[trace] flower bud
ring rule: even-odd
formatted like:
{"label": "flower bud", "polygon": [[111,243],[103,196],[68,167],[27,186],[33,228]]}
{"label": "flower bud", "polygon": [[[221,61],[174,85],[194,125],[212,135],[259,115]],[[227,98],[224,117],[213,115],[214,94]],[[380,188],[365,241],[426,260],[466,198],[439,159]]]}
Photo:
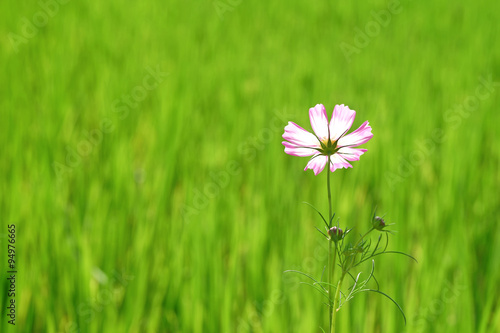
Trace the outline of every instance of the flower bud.
{"label": "flower bud", "polygon": [[342,237],[343,233],[342,229],[339,228],[335,226],[328,230],[328,235],[330,236],[330,240],[334,241],[335,242],[336,242],[343,238]]}
{"label": "flower bud", "polygon": [[381,231],[386,225],[384,219],[382,217],[376,216],[373,221],[373,227],[377,230]]}

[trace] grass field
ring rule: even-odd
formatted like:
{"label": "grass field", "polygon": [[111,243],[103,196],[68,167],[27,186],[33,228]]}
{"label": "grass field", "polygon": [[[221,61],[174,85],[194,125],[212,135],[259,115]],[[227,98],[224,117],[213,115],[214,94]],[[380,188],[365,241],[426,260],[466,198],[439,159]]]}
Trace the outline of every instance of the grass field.
{"label": "grass field", "polygon": [[[0,2],[0,95],[1,191],[0,270],[1,332],[319,332],[328,325],[328,314],[320,294],[298,283],[306,280],[282,272],[295,268],[319,277],[326,262],[326,244],[314,227],[323,225],[314,211],[301,202],[308,201],[327,215],[326,173],[303,172],[308,159],[286,155],[281,144],[284,125],[291,120],[310,130],[308,108],[322,102],[330,115],[335,104],[345,104],[358,112],[352,129],[369,119],[375,137],[364,146],[369,151],[350,169],[332,173],[333,208],[342,228],[355,227],[353,234],[367,229],[374,207],[394,225],[389,249],[413,254],[419,263],[392,254],[378,259],[375,270],[381,289],[400,303],[408,319],[406,326],[396,306],[378,294],[360,294],[339,311],[338,332],[500,332],[499,286],[500,282],[500,115],[500,87],[499,4],[494,1],[370,1],[355,3],[236,0],[192,2],[47,1],[26,3],[9,0]],[[15,298],[9,297],[8,226],[15,224],[16,267]],[[15,326],[9,324],[9,300],[15,299]]]}

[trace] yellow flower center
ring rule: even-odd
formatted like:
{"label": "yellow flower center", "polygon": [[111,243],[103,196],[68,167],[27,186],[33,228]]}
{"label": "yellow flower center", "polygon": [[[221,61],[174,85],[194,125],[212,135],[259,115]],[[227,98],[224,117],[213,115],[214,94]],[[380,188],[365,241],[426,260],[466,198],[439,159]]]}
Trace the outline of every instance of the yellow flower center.
{"label": "yellow flower center", "polygon": [[337,148],[337,141],[333,141],[328,138],[327,138],[320,141],[321,145],[321,153],[326,156],[330,156],[336,153],[340,148]]}

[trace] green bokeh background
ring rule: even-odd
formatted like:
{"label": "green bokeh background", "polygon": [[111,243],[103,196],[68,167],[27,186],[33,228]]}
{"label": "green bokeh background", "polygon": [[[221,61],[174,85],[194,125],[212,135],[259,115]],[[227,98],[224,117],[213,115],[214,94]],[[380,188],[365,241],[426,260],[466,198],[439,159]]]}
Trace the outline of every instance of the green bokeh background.
{"label": "green bokeh background", "polygon": [[[1,332],[319,332],[328,322],[327,310],[320,295],[283,271],[295,268],[319,277],[326,259],[325,243],[314,228],[323,224],[314,211],[300,202],[308,201],[327,213],[326,175],[302,171],[308,159],[286,155],[281,144],[284,125],[291,120],[310,130],[308,108],[322,102],[330,113],[335,104],[346,104],[358,112],[353,129],[369,119],[375,137],[364,146],[369,150],[352,168],[332,173],[333,206],[342,228],[355,227],[356,234],[368,228],[374,206],[394,225],[389,248],[416,256],[418,264],[394,254],[378,258],[375,273],[382,289],[401,304],[408,319],[407,326],[394,304],[377,294],[360,294],[340,310],[338,332],[500,332],[499,290],[500,232],[499,112],[500,88],[499,6],[496,1],[399,1],[331,2],[245,0],[144,2],[92,1],[48,2],[50,6],[9,0],[0,2],[0,99],[1,187],[0,206]],[[16,224],[16,327],[7,324],[7,224]],[[151,81],[149,71],[166,73]]]}

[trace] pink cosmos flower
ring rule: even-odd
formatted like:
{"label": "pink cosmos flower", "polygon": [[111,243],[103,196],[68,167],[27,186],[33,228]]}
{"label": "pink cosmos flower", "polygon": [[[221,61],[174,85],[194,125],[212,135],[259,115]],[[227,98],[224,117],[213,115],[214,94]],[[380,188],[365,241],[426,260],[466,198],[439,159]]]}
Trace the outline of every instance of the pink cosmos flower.
{"label": "pink cosmos flower", "polygon": [[347,135],[346,134],[351,127],[355,117],[356,112],[343,105],[336,105],[333,111],[332,117],[329,123],[325,107],[321,104],[317,104],[314,108],[310,108],[309,113],[311,124],[314,134],[307,131],[293,122],[289,122],[282,137],[286,140],[281,143],[285,146],[285,153],[296,156],[312,156],[304,170],[313,169],[315,176],[320,173],[328,162],[328,158],[330,155],[330,169],[332,172],[340,168],[352,168],[352,165],[347,161],[358,161],[360,157],[368,149],[359,149],[353,148],[365,143],[370,140],[373,136],[369,122],[365,121],[359,128]]}

